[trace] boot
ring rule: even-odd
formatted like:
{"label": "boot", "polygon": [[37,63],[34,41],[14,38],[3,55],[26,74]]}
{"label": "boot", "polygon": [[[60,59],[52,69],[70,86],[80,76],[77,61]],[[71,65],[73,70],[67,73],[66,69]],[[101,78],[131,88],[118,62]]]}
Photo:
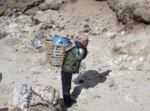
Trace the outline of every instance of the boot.
{"label": "boot", "polygon": [[70,96],[68,96],[64,95],[63,97],[65,105],[68,107],[71,107],[72,104]]}

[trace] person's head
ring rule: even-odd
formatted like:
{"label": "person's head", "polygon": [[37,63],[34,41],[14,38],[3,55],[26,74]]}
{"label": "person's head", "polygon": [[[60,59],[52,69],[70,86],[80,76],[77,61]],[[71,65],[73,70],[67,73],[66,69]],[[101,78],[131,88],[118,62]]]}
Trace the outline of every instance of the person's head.
{"label": "person's head", "polygon": [[79,42],[86,48],[88,44],[89,41],[88,36],[81,34],[80,35],[76,37],[75,41]]}

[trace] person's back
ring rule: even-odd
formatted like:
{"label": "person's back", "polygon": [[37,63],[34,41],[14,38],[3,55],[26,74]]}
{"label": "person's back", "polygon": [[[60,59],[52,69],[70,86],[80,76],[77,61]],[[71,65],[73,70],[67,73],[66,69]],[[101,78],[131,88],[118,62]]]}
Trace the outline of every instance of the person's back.
{"label": "person's back", "polygon": [[66,57],[65,55],[64,61],[62,67],[62,71],[65,71],[73,73],[78,73],[79,71],[80,65],[82,60],[86,57],[87,53],[87,49],[82,46],[82,44],[78,43],[76,43],[76,46],[71,49],[70,50],[66,52]]}

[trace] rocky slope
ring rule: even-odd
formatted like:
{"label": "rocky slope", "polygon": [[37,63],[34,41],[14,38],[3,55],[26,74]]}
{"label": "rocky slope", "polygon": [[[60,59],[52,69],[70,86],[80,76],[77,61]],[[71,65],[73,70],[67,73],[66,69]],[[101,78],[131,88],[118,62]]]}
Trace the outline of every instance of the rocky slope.
{"label": "rocky slope", "polygon": [[[53,35],[56,34],[63,36],[67,36],[72,39],[80,33],[88,34],[90,41],[88,48],[89,52],[87,58],[83,61],[80,74],[73,76],[72,89],[72,96],[77,99],[77,104],[66,110],[71,111],[98,111],[102,110],[109,111],[118,111],[122,110],[127,111],[149,111],[150,97],[149,89],[150,91],[149,81],[150,83],[149,67],[150,63],[149,48],[149,26],[144,24],[134,25],[133,26],[132,30],[125,27],[119,22],[115,12],[110,7],[106,1],[96,0],[69,0],[63,4],[59,10],[44,10],[33,11],[35,14],[25,15],[21,11],[22,8],[19,8],[19,15],[14,14],[10,16],[1,16],[0,19],[0,73],[2,73],[2,79],[0,83],[0,108],[7,107],[8,105],[9,96],[12,92],[12,89],[17,85],[22,83],[37,84],[43,84],[52,86],[61,91],[61,86],[60,69],[49,66],[46,62],[44,48],[36,50],[32,44],[32,41],[38,33],[44,32],[44,33]],[[114,8],[117,12],[121,9],[127,0],[122,1],[116,0],[112,1],[108,0],[109,4],[114,3],[110,6],[112,7],[116,6],[120,8]],[[0,1],[2,7],[6,5],[4,1]],[[132,6],[132,1],[128,1]],[[126,13],[127,17],[130,13]]]}

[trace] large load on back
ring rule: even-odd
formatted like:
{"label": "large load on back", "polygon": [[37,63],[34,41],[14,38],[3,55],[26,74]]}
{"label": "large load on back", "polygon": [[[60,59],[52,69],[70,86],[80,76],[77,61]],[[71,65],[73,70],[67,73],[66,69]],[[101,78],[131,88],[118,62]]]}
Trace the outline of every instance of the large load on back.
{"label": "large load on back", "polygon": [[69,39],[65,37],[53,36],[55,37],[53,37],[50,39],[46,40],[46,60],[49,64],[50,62],[50,65],[60,67],[62,65],[65,54],[64,51],[65,51],[65,47],[66,47],[71,44],[71,43],[70,39]]}

